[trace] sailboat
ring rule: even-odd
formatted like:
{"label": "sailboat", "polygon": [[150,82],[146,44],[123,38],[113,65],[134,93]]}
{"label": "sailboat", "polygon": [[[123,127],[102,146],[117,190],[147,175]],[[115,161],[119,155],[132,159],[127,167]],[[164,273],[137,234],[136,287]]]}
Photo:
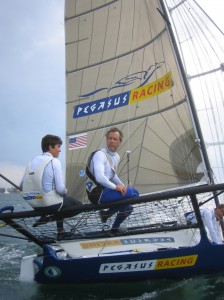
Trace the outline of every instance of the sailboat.
{"label": "sailboat", "polygon": [[5,188],[4,194],[9,194],[9,192],[7,188]]}
{"label": "sailboat", "polygon": [[[59,214],[64,217],[65,229],[74,232],[72,240],[57,240],[55,219],[58,215],[52,215],[51,222],[34,228],[33,224],[41,214],[33,210],[15,212],[12,206],[3,207],[0,211],[0,219],[43,249],[42,253],[22,258],[20,276],[22,280],[31,279],[41,283],[114,282],[160,278],[185,278],[197,275],[224,271],[223,253],[224,245],[213,243],[204,225],[200,212],[200,207],[217,205],[224,189],[224,184],[214,178],[190,84],[183,57],[184,51],[177,42],[180,37],[178,31],[183,25],[183,18],[190,17],[190,24],[199,24],[199,18],[195,18],[196,11],[201,11],[195,1],[119,0],[101,1],[65,0],[66,88],[67,92],[66,105],[67,126],[66,131],[66,183],[70,195],[82,201],[84,205],[77,206]],[[86,164],[90,153],[104,146],[106,130],[111,127],[117,127],[123,132],[124,138],[119,151],[121,158],[118,173],[123,182],[138,189],[141,196],[116,203],[97,205],[90,204],[86,194]],[[113,221],[102,224],[99,215],[99,210],[127,203],[134,205],[134,211],[124,223],[128,231],[120,235],[110,236],[108,232]],[[185,214],[194,211],[197,221],[193,224],[186,219]],[[221,62],[214,73],[219,77],[223,70]],[[66,214],[71,214],[72,209],[76,215],[66,218]],[[173,24],[178,24],[176,31]],[[208,70],[202,72],[207,74]]]}

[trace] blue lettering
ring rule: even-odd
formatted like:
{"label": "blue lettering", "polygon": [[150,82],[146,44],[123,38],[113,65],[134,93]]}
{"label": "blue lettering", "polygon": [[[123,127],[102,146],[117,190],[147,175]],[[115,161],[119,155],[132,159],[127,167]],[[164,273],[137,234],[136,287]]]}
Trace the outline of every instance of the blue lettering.
{"label": "blue lettering", "polygon": [[127,92],[116,95],[102,99],[87,103],[78,105],[76,106],[74,111],[73,118],[77,118],[91,115],[96,113],[114,109],[120,107],[127,105],[128,105],[130,92]]}

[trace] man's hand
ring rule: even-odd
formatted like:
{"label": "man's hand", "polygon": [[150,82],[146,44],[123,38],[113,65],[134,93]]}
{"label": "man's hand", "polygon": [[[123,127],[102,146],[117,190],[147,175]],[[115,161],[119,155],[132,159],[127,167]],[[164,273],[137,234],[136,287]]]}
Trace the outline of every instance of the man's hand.
{"label": "man's hand", "polygon": [[116,190],[120,192],[122,192],[120,193],[124,196],[125,195],[127,190],[126,187],[127,186],[117,185],[116,186]]}

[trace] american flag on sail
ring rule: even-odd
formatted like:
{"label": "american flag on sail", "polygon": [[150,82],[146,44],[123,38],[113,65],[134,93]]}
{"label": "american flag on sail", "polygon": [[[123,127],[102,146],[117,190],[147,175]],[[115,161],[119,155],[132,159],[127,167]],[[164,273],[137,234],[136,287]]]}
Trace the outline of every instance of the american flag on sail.
{"label": "american flag on sail", "polygon": [[87,133],[83,133],[85,134],[74,135],[69,137],[69,150],[75,150],[73,149],[83,148],[87,146]]}

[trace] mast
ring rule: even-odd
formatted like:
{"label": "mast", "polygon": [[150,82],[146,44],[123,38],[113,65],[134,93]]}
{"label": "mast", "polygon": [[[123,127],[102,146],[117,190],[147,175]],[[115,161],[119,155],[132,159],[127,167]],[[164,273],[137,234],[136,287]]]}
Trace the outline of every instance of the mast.
{"label": "mast", "polygon": [[[183,64],[179,51],[176,41],[169,18],[166,7],[165,8],[164,0],[159,0],[162,10],[162,11],[163,12],[159,11],[166,23],[171,40],[179,67],[183,82],[184,82],[186,92],[188,99],[188,101],[193,118],[193,120],[195,127],[196,133],[198,137],[201,151],[204,161],[208,177],[211,184],[214,184],[214,179],[212,174],[213,174],[209,160],[205,144],[204,139],[199,121],[193,98],[191,91],[186,74],[184,68]],[[215,202],[217,206],[219,203],[218,199],[219,198],[215,197]]]}

